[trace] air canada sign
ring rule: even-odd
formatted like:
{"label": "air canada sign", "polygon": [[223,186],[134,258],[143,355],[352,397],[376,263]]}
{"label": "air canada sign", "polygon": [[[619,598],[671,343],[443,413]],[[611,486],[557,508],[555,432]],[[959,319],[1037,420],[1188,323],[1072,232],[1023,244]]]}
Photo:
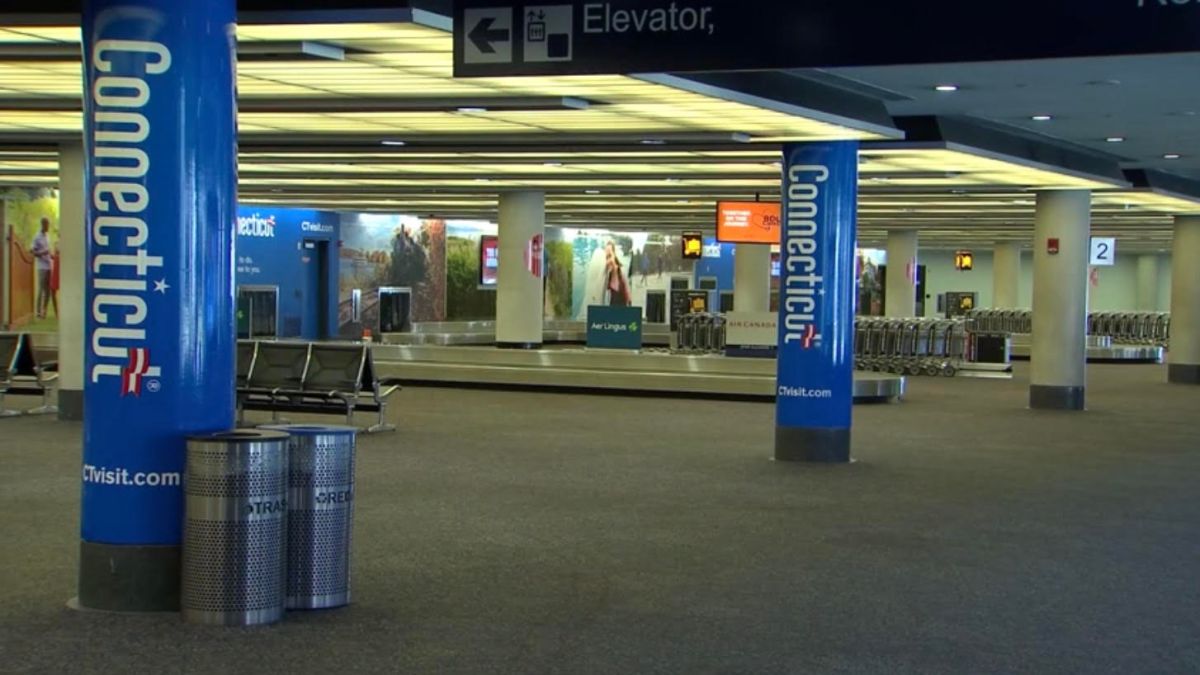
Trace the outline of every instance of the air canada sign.
{"label": "air canada sign", "polygon": [[773,312],[734,312],[726,313],[726,344],[733,347],[755,347],[774,348],[778,343],[778,315]]}

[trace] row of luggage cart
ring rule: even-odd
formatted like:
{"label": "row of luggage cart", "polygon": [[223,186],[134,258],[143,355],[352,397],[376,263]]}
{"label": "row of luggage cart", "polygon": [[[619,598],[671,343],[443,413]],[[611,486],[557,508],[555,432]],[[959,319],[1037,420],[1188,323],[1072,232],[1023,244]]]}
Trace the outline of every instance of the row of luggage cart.
{"label": "row of luggage cart", "polygon": [[1032,311],[1027,309],[974,309],[967,313],[965,319],[969,332],[986,333],[1028,334],[1032,332]]}
{"label": "row of luggage cart", "polygon": [[1110,337],[1114,343],[1123,344],[1159,346],[1164,347],[1168,346],[1170,333],[1170,312],[1101,312],[1088,315],[1088,334]]}
{"label": "row of luggage cart", "polygon": [[[1168,346],[1170,330],[1170,314],[1166,312],[1093,312],[1087,316],[1087,332],[1089,336],[1110,338],[1113,343],[1135,345]],[[1032,311],[1027,309],[976,309],[967,314],[967,330],[973,332],[995,332],[1019,334],[1032,334]]]}
{"label": "row of luggage cart", "polygon": [[724,350],[726,343],[725,318],[722,314],[704,312],[679,315],[677,322],[677,342],[674,346],[674,350],[681,353],[718,353]]}
{"label": "row of luggage cart", "polygon": [[964,321],[956,319],[918,318],[858,317],[855,322],[855,360],[857,369],[909,375],[945,376],[950,377],[956,375],[966,359],[968,352],[968,339]]}

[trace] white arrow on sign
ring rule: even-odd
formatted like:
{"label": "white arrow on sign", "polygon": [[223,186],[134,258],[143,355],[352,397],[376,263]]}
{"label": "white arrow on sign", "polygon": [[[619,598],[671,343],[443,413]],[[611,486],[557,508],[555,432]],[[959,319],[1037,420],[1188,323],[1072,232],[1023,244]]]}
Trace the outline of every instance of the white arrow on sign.
{"label": "white arrow on sign", "polygon": [[512,42],[513,9],[501,8],[464,9],[464,23],[468,31],[463,43],[463,62],[469,64],[512,63]]}

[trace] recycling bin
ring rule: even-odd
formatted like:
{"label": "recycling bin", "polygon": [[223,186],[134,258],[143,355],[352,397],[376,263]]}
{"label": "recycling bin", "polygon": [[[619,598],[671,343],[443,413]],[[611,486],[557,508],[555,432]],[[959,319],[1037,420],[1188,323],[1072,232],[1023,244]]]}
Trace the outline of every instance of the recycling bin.
{"label": "recycling bin", "polygon": [[272,431],[238,430],[188,438],[185,481],[185,511],[181,608],[186,622],[232,626],[268,624],[282,619],[285,611],[287,520],[288,434]]}
{"label": "recycling bin", "polygon": [[347,605],[350,601],[350,567],[353,521],[356,428],[347,426],[319,425],[272,425],[262,428],[290,434],[288,485],[288,540],[287,609],[325,609]]}

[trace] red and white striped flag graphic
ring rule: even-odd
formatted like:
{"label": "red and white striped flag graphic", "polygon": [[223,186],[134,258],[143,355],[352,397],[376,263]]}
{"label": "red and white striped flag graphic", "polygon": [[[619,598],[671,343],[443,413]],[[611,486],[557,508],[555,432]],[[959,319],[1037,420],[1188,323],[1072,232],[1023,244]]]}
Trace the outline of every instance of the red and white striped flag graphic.
{"label": "red and white striped flag graphic", "polygon": [[122,397],[131,394],[140,397],[142,377],[150,370],[148,348],[134,348],[129,350],[129,362],[122,372]]}

